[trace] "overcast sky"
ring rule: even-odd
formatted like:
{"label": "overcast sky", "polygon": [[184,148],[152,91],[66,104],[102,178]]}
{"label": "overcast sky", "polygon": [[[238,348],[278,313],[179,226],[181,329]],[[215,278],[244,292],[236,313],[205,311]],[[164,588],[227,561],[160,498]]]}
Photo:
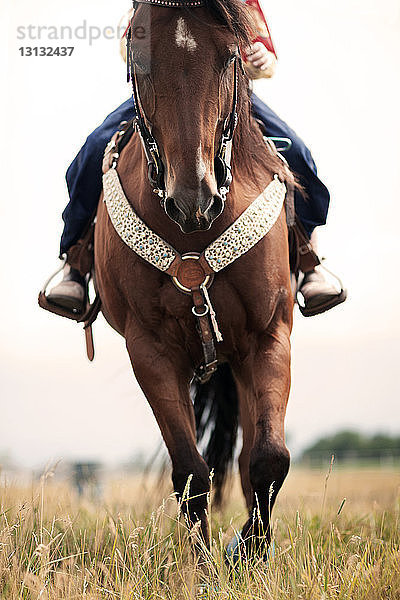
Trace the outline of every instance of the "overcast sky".
{"label": "overcast sky", "polygon": [[[9,452],[20,465],[29,466],[64,457],[94,458],[113,463],[156,445],[160,436],[152,415],[134,379],[122,339],[99,318],[94,328],[97,357],[92,365],[85,358],[83,334],[80,327],[37,309],[36,294],[49,273],[56,268],[61,223],[60,215],[68,199],[63,174],[88,133],[129,94],[116,39],[101,38],[89,44],[89,27],[115,27],[130,4],[122,0],[107,1],[7,0],[1,3],[1,40],[2,92],[0,99],[2,126],[0,224],[1,282],[1,339],[0,358],[1,388],[0,453]],[[291,448],[295,453],[313,438],[343,427],[399,433],[399,297],[400,137],[399,111],[400,101],[400,9],[398,0],[271,0],[264,3],[280,59],[275,79],[256,84],[256,91],[305,139],[314,154],[321,176],[333,193],[328,226],[321,236],[321,250],[349,288],[348,303],[322,316],[306,320],[296,313],[293,341],[293,381],[287,421]],[[38,35],[37,27],[68,26],[87,38],[67,41],[76,48],[71,57],[20,57],[20,46],[58,45],[41,30],[42,40],[27,39],[30,24],[32,37]]]}

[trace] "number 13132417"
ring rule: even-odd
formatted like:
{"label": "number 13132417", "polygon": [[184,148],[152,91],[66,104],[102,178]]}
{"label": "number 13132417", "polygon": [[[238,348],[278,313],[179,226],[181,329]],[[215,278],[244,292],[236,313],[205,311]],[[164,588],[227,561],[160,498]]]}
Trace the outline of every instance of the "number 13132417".
{"label": "number 13132417", "polygon": [[28,46],[24,47],[19,48],[20,55],[24,57],[37,56],[72,56],[74,49],[74,47],[33,47]]}

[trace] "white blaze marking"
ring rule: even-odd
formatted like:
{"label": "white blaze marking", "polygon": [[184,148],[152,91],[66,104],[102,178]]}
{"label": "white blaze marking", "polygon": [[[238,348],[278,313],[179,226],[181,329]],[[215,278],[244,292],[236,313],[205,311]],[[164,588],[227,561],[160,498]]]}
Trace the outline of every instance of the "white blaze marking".
{"label": "white blaze marking", "polygon": [[193,36],[189,30],[185,21],[181,16],[177,22],[176,33],[175,31],[175,36],[176,46],[187,49],[189,52],[193,52],[197,49],[197,44]]}
{"label": "white blaze marking", "polygon": [[196,154],[196,173],[199,180],[201,182],[204,178],[206,174],[206,165],[203,159],[202,152],[202,146],[200,142],[200,144]]}

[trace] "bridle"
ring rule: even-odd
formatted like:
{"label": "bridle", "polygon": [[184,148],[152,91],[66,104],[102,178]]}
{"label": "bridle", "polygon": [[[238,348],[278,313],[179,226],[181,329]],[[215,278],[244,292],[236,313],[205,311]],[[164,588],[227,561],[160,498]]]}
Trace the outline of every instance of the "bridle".
{"label": "bridle", "polygon": [[[126,32],[127,52],[127,80],[132,83],[133,97],[137,114],[134,120],[134,128],[138,131],[146,158],[148,169],[148,178],[154,192],[160,196],[161,202],[165,209],[166,194],[165,171],[158,144],[152,133],[152,125],[144,111],[140,95],[135,64],[133,59],[132,46],[133,16]],[[233,59],[234,79],[233,88],[232,109],[225,121],[217,153],[214,159],[214,168],[218,192],[224,203],[232,181],[232,173],[231,164],[233,137],[238,119],[237,111],[238,97],[238,62],[241,60],[239,50]],[[140,3],[173,8],[205,6],[204,0],[135,0],[134,6]]]}

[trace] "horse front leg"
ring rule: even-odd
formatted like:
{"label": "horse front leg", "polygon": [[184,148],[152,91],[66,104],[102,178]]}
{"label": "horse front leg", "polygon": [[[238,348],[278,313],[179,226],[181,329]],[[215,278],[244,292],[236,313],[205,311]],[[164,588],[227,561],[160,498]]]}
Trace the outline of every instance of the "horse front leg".
{"label": "horse front leg", "polygon": [[258,348],[252,359],[235,369],[240,387],[248,389],[241,399],[241,416],[243,424],[244,442],[241,458],[241,479],[249,509],[249,518],[243,528],[241,536],[245,543],[248,552],[258,551],[265,543],[269,544],[271,539],[270,514],[278,493],[289,470],[290,456],[285,444],[284,421],[290,386],[290,325],[280,322],[260,337]]}
{"label": "horse front leg", "polygon": [[[186,357],[179,349],[173,350],[169,347],[165,346],[154,336],[146,332],[139,333],[136,326],[134,335],[127,337],[127,347],[136,377],[152,409],[169,452],[172,463],[172,478],[174,489],[179,500],[183,499],[182,509],[189,519],[190,527],[200,522],[200,529],[203,540],[208,547],[210,542],[207,516],[206,511],[208,494],[210,487],[208,466],[197,450],[196,441],[196,430],[193,406],[189,392],[189,386],[192,373]],[[183,495],[189,479],[191,479],[188,497]]]}

